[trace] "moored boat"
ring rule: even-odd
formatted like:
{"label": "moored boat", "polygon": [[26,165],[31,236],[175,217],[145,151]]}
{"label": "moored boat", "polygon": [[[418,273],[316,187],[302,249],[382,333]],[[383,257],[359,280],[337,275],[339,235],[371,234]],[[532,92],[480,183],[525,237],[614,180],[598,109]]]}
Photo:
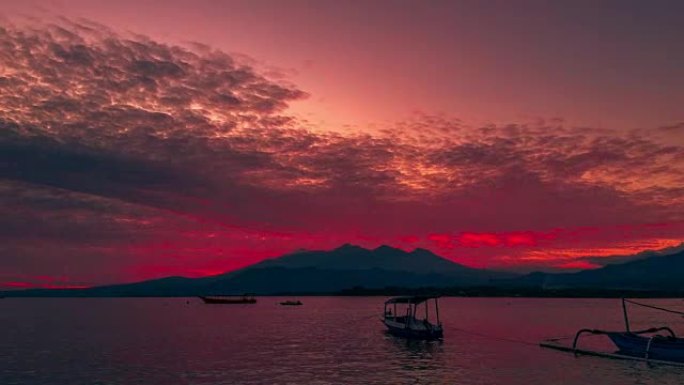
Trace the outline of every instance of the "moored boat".
{"label": "moored boat", "polygon": [[[389,333],[393,335],[406,338],[428,340],[437,340],[443,338],[443,329],[439,316],[438,297],[432,296],[412,296],[408,297],[400,297],[392,298],[386,301],[384,307],[384,315],[382,321],[385,325]],[[430,323],[430,303],[434,303],[433,321]],[[419,307],[423,307],[424,311],[418,311]]]}
{"label": "moored boat", "polygon": [[[622,298],[622,307],[625,325],[625,331],[609,331],[594,329],[582,329],[576,333],[571,347],[560,343],[561,338],[546,340],[541,342],[540,346],[573,353],[611,358],[636,360],[675,365],[684,365],[684,338],[677,337],[673,330],[668,327],[657,327],[636,331],[631,330],[626,304],[628,303],[652,309],[680,315],[684,315],[684,312],[641,303]],[[607,336],[618,350],[614,352],[604,352],[578,348],[580,337],[586,334]]]}
{"label": "moored boat", "polygon": [[258,301],[252,296],[244,295],[240,297],[230,296],[199,296],[199,298],[203,300],[204,303],[209,304],[254,304]]}
{"label": "moored boat", "polygon": [[641,335],[631,332],[609,332],[607,335],[617,348],[619,353],[631,356],[639,357],[643,357],[647,359],[675,361],[684,363],[684,338],[677,338],[669,328],[665,329],[663,327],[662,331],[669,331],[668,335],[664,335],[656,334],[648,336]]}
{"label": "moored boat", "polygon": [[300,306],[304,304],[300,301],[298,300],[294,301],[289,300],[281,302],[280,301],[280,305],[285,306]]}

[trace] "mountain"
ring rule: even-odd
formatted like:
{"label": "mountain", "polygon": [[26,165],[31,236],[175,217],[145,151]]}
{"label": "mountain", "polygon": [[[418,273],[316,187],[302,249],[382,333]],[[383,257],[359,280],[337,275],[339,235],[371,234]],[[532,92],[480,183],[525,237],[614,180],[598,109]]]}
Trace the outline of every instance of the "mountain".
{"label": "mountain", "polygon": [[671,254],[656,254],[650,257],[617,264],[610,264],[598,269],[569,273],[554,274],[548,273],[533,273],[509,281],[510,284],[526,286],[536,286],[548,289],[553,288],[578,288],[624,290],[684,290],[684,251],[675,248]]}
{"label": "mountain", "polygon": [[437,274],[446,276],[461,282],[453,282],[457,284],[487,283],[490,279],[511,276],[511,274],[471,268],[456,263],[441,257],[425,249],[416,249],[410,252],[387,246],[381,246],[372,250],[349,244],[346,244],[331,251],[305,251],[284,256],[279,258],[267,260],[248,267],[248,270],[280,267],[290,269],[314,268],[324,270],[382,270],[396,272],[405,272],[415,274]]}
{"label": "mountain", "polygon": [[515,274],[470,268],[450,261],[424,249],[418,249],[408,252],[387,246],[381,246],[373,250],[347,244],[330,251],[302,251],[267,260],[237,271],[210,277],[196,278],[172,277],[129,284],[103,286],[85,289],[55,290],[29,290],[21,292],[8,292],[8,295],[26,295],[111,296],[158,296],[212,294],[238,294],[246,292],[258,294],[295,293],[331,293],[355,287],[376,288],[393,287],[434,287],[487,285],[494,281],[513,279]]}
{"label": "mountain", "polygon": [[684,292],[684,250],[676,248],[636,260],[627,258],[628,262],[611,264],[598,269],[569,273],[533,273],[523,276],[507,273],[471,268],[450,261],[424,249],[417,249],[409,252],[383,245],[373,250],[347,244],[330,251],[300,251],[264,261],[240,270],[214,276],[199,278],[171,277],[128,284],[103,286],[84,289],[39,289],[3,292],[4,296],[191,296],[205,294],[239,294],[247,292],[256,294],[317,293],[334,293],[360,287],[371,290],[389,287],[412,289],[418,288],[437,287],[456,289],[470,287],[487,287],[495,289],[496,295],[509,295],[522,292],[531,295],[541,294],[555,290],[588,290],[599,294],[604,291]]}
{"label": "mountain", "polygon": [[424,249],[419,249],[409,252],[387,246],[382,246],[371,250],[347,244],[330,251],[306,251],[264,261],[236,272],[224,276],[228,279],[216,281],[212,285],[212,290],[237,291],[246,291],[258,293],[295,292],[334,292],[358,286],[369,288],[381,288],[389,286],[416,287],[425,287],[486,285],[495,280],[514,278],[514,274],[471,268],[452,262]]}

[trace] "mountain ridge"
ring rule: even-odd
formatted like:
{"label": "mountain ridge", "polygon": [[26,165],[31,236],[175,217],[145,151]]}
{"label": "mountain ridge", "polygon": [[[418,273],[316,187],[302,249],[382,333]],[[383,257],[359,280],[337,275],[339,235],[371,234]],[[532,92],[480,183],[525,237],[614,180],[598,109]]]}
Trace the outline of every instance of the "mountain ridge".
{"label": "mountain ridge", "polygon": [[385,244],[371,250],[351,244],[345,244],[332,250],[312,250],[300,251],[265,260],[242,269],[212,276],[196,278],[178,277],[168,277],[131,283],[110,285],[79,289],[33,289],[3,292],[4,296],[191,296],[205,294],[240,294],[246,292],[257,294],[298,293],[324,293],[333,294],[357,287],[380,289],[387,287],[422,288],[473,287],[532,288],[540,290],[563,289],[673,291],[684,290],[684,250],[613,264],[599,268],[571,273],[553,273],[535,272],[524,275],[468,267],[451,261],[425,249],[418,248],[408,252]]}
{"label": "mountain ridge", "polygon": [[350,244],[345,244],[331,250],[300,251],[265,260],[238,270],[201,278],[168,277],[131,283],[99,286],[89,288],[64,290],[54,289],[35,289],[7,292],[12,297],[21,293],[43,295],[56,294],[92,296],[132,296],[222,294],[237,294],[248,292],[259,294],[270,294],[284,292],[321,292],[332,293],[353,287],[381,288],[388,286],[402,286],[411,287],[455,285],[459,286],[486,285],[493,281],[515,278],[516,274],[467,267],[451,261],[424,249],[416,249],[410,252],[385,245],[370,249]]}
{"label": "mountain ridge", "polygon": [[570,273],[552,273],[534,272],[508,282],[517,285],[538,286],[544,288],[584,288],[588,289],[605,288],[632,290],[684,290],[684,250],[673,252],[669,254],[658,254],[645,258],[632,260],[625,262],[608,264],[599,268]]}

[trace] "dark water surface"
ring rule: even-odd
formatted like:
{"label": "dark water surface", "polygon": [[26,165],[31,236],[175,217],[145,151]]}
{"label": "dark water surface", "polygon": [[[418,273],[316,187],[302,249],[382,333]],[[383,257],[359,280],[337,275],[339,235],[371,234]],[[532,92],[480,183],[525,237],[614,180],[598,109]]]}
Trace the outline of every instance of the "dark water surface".
{"label": "dark water surface", "polygon": [[[256,305],[205,305],[193,298],[97,299],[0,299],[0,384],[290,384],[522,384],[616,384],[684,384],[684,368],[648,365],[644,363],[575,356],[516,342],[496,340],[466,333],[462,330],[533,343],[545,337],[568,335],[583,327],[622,328],[622,317],[619,299],[520,299],[442,298],[440,310],[445,329],[445,340],[441,343],[409,342],[386,335],[379,320],[384,297],[303,297],[304,307],[283,307],[276,304],[283,298],[261,297]],[[636,327],[667,324],[684,334],[684,318],[636,308],[632,313]],[[684,304],[681,300],[648,300],[648,302],[683,309]],[[590,344],[603,345],[598,339]]]}

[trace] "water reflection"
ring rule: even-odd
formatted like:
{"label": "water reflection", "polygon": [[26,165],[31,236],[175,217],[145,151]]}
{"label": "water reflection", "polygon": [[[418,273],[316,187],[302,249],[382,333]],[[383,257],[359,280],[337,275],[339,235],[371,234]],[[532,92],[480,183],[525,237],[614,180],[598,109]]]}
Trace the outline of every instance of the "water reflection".
{"label": "water reflection", "polygon": [[394,356],[396,362],[401,370],[414,371],[437,371],[443,369],[443,360],[440,358],[444,351],[444,345],[442,341],[428,341],[408,339],[397,337],[385,332],[384,341],[390,356]]}
{"label": "water reflection", "polygon": [[407,356],[417,358],[432,358],[433,355],[443,352],[443,341],[439,340],[431,341],[412,339],[408,339],[394,336],[387,331],[385,331],[385,341],[391,346],[399,352],[407,353]]}
{"label": "water reflection", "polygon": [[[484,339],[459,332],[458,328],[534,342],[591,325],[608,329],[622,326],[619,305],[610,300],[521,299],[517,300],[445,298],[442,303],[445,341],[406,340],[386,334],[376,315],[383,301],[379,298],[309,297],[305,306],[290,312],[275,303],[279,300],[267,298],[248,308],[208,306],[185,299],[55,299],[3,300],[0,316],[0,329],[11,333],[0,333],[0,384],[128,384],[165,385],[171,383],[214,384],[389,384],[538,385],[550,383],[620,385],[643,384],[684,385],[684,369],[646,366],[633,363],[573,356],[532,346]],[[684,330],[684,320],[677,319],[666,322],[679,331]],[[644,323],[660,321],[643,314]]]}

